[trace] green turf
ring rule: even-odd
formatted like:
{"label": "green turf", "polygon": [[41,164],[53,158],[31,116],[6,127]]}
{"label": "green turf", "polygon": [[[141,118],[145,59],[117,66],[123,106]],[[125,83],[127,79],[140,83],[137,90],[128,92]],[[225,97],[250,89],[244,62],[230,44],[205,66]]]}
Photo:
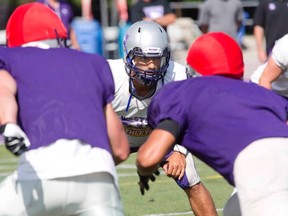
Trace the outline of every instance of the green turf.
{"label": "green turf", "polygon": [[7,151],[3,145],[0,145],[0,181],[6,176],[12,172],[14,170],[15,170],[17,163],[17,158]]}
{"label": "green turf", "polygon": [[[131,167],[125,169],[124,166],[128,164],[132,166],[135,162],[135,153],[121,166],[117,168],[119,176],[120,191],[124,204],[126,216],[155,215],[160,214],[171,215],[191,215],[191,210],[186,194],[178,187],[174,181],[163,174],[150,184],[150,190],[143,196],[141,195],[137,184],[138,178],[136,174],[136,168],[132,169]],[[230,195],[233,189],[226,181],[213,170],[196,158],[195,161],[198,172],[203,182],[210,192],[214,200],[219,216],[222,216],[222,210],[226,201]],[[129,173],[134,176],[125,177],[120,174]],[[180,213],[190,212],[189,214],[180,214]]]}
{"label": "green turf", "polygon": [[[119,179],[120,191],[125,209],[125,215],[128,216],[161,215],[161,214],[173,216],[174,215],[183,215],[181,216],[192,215],[191,210],[185,193],[175,184],[174,180],[167,177],[162,173],[156,180],[155,182],[150,183],[150,190],[143,196],[141,195],[137,184],[138,180],[134,163],[135,163],[135,154],[132,154],[126,162],[117,167],[117,171],[119,175]],[[210,192],[215,202],[216,208],[220,209],[218,213],[222,216],[222,209],[232,190],[232,187],[220,176],[214,171],[197,159],[195,159],[196,166],[199,174],[202,180]],[[0,180],[13,171],[16,167],[17,161],[17,157],[15,157],[5,149],[3,145],[0,145]],[[183,214],[186,212],[190,212],[191,213]]]}

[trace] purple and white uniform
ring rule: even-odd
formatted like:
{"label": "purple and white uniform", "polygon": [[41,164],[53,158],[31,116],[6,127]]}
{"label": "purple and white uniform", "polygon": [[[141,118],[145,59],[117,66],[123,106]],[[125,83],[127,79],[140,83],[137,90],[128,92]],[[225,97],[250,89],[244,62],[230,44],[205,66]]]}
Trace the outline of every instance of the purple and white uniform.
{"label": "purple and white uniform", "polygon": [[148,110],[148,120],[154,129],[160,121],[166,119],[172,119],[178,123],[181,131],[185,131],[181,144],[185,147],[193,154],[202,160],[221,174],[232,185],[234,185],[233,168],[234,161],[239,153],[251,143],[256,140],[271,137],[288,137],[288,128],[286,124],[286,118],[287,102],[282,98],[268,90],[251,83],[246,83],[236,80],[220,77],[213,76],[211,77],[203,77],[172,83],[163,87],[153,99]]}
{"label": "purple and white uniform", "polygon": [[[102,57],[65,48],[56,48],[42,49],[34,47],[5,48],[0,46],[0,70],[4,70],[11,74],[17,84],[18,122],[31,142],[30,150],[20,155],[18,169],[1,184],[0,200],[5,201],[0,203],[0,214],[22,215],[37,211],[49,211],[53,209],[54,215],[63,214],[63,208],[68,215],[75,214],[75,206],[70,204],[83,204],[82,212],[91,212],[86,215],[94,215],[100,211],[104,215],[123,215],[122,203],[119,195],[117,175],[108,136],[104,111],[104,107],[114,99],[114,83],[110,68],[106,60]],[[30,191],[37,193],[42,190],[44,195],[35,200],[42,204],[27,208],[24,200],[32,200]],[[54,207],[56,202],[62,202],[61,206]],[[111,204],[103,206],[102,201]],[[22,189],[15,189],[19,184]],[[86,193],[88,186],[91,193]],[[95,197],[95,190],[100,195]],[[105,183],[101,184],[100,178]],[[69,193],[78,195],[70,196]],[[10,207],[13,202],[13,209]]]}
{"label": "purple and white uniform", "polygon": [[[49,49],[45,50],[31,47],[26,48],[0,49],[0,56],[1,62],[0,69],[4,69],[8,71],[16,81],[18,90],[17,98],[20,107],[19,114],[19,119],[23,128],[31,141],[31,149],[36,149],[40,147],[45,146],[61,138],[72,139],[80,139],[94,147],[100,147],[105,149],[110,152],[109,142],[107,136],[105,124],[105,119],[103,113],[103,109],[107,103],[110,103],[114,97],[114,83],[109,66],[105,60],[101,57],[93,55],[84,55],[80,52],[75,52],[66,48]],[[98,71],[106,75],[97,74]],[[99,123],[95,125],[95,120]],[[82,122],[86,123],[84,126]]]}
{"label": "purple and white uniform", "polygon": [[[115,90],[115,98],[112,103],[114,109],[117,114],[121,119],[126,133],[128,137],[131,150],[133,152],[137,151],[140,146],[145,142],[151,132],[151,129],[147,121],[147,109],[150,103],[153,96],[142,100],[137,99],[137,98],[133,96],[129,104],[130,95],[129,88],[129,77],[126,72],[124,63],[123,59],[117,59],[115,60],[108,60],[113,76],[114,80]],[[185,148],[182,149],[180,145],[176,145],[174,150],[181,152],[186,152],[186,171],[185,175],[181,180],[177,180],[177,184],[182,188],[187,188],[196,184],[201,180],[194,166],[194,162],[191,153],[187,152]],[[158,82],[156,91],[160,90],[162,86],[168,83],[181,80],[185,80],[187,78],[186,71],[185,67],[175,62],[169,61],[169,66],[163,80],[159,80]],[[128,103],[130,109],[126,110]]]}
{"label": "purple and white uniform", "polygon": [[288,196],[288,173],[286,169],[288,162],[288,128],[286,122],[287,100],[271,91],[252,83],[247,83],[237,80],[216,76],[202,77],[167,84],[155,95],[148,109],[148,121],[154,129],[162,121],[166,119],[174,120],[179,126],[180,134],[177,140],[189,151],[223,176],[229,183],[237,188],[242,215],[258,216],[263,215],[286,215],[288,210],[287,200]]}

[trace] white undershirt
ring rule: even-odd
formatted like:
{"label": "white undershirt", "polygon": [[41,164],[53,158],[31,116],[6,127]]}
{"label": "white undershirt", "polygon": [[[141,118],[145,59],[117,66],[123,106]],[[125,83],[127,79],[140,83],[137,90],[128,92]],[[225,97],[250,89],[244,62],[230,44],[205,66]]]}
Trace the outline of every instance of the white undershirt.
{"label": "white undershirt", "polygon": [[110,153],[106,150],[101,148],[93,147],[78,140],[74,140],[60,139],[50,145],[33,150],[30,150],[24,153],[20,156],[17,169],[15,172],[15,178],[21,180],[50,179],[75,176],[88,174],[98,172],[108,172],[113,176],[116,182],[118,182],[114,161]]}

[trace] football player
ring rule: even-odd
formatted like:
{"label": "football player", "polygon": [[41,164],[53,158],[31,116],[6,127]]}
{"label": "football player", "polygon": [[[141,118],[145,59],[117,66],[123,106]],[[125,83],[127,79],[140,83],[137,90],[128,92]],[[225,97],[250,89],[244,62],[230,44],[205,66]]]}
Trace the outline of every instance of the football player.
{"label": "football player", "polygon": [[[244,66],[242,52],[237,42],[226,34],[217,32],[205,34],[199,37],[190,48],[187,61],[192,69],[203,76],[197,78],[171,83],[163,87],[152,100],[148,110],[148,120],[153,130],[144,144],[138,150],[136,164],[140,175],[150,175],[156,169],[172,146],[178,141],[201,160],[218,172],[226,179],[229,184],[236,187],[241,210],[243,216],[287,215],[288,207],[288,173],[285,168],[288,163],[287,153],[288,149],[288,129],[286,123],[286,114],[288,107],[287,100],[268,90],[251,83],[241,81]],[[231,199],[238,198],[233,195]]]}
{"label": "football player", "polygon": [[[123,41],[124,59],[108,60],[114,78],[115,88],[115,97],[112,103],[114,109],[121,119],[129,139],[131,152],[136,152],[140,146],[144,143],[151,131],[151,129],[147,121],[147,109],[152,98],[158,90],[168,83],[179,80],[183,80],[187,78],[185,67],[177,63],[170,60],[170,52],[167,32],[158,24],[151,21],[139,21],[130,26],[125,35]],[[188,196],[191,207],[195,215],[217,215],[211,195],[200,180],[200,178],[195,168],[192,156],[185,148],[179,145],[175,145],[172,152],[169,153],[163,162],[163,168],[165,172],[169,177],[173,177],[181,188],[183,188]],[[142,194],[149,189],[148,178],[140,175],[140,179],[139,183]]]}
{"label": "football player", "polygon": [[6,29],[7,47],[0,47],[0,132],[4,136],[7,149],[19,157],[18,169],[0,184],[0,215],[12,216],[29,215],[40,216],[73,215],[86,216],[103,215],[108,216],[112,215],[123,216],[124,211],[118,188],[117,174],[115,166],[125,160],[129,155],[129,149],[128,140],[121,123],[111,104],[114,94],[114,83],[108,63],[103,57],[85,53],[66,48],[62,42],[67,38],[66,29],[57,15],[44,4],[34,2],[20,5],[10,17]]}
{"label": "football player", "polygon": [[253,82],[258,84],[268,89],[272,90],[278,94],[288,98],[288,57],[287,53],[288,47],[288,34],[277,40],[272,50],[271,55],[266,63],[261,65],[255,70],[251,76],[250,80]]}

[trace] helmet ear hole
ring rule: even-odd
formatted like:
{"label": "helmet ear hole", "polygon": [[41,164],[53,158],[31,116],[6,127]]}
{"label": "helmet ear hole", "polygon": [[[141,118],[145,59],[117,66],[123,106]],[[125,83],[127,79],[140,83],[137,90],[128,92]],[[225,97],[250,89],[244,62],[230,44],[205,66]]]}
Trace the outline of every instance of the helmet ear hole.
{"label": "helmet ear hole", "polygon": [[59,17],[49,8],[45,4],[34,2],[21,5],[16,8],[10,17],[7,23],[6,30],[6,36],[7,46],[10,47],[20,46],[26,43],[36,41],[47,40],[52,39],[67,38],[67,31]]}
{"label": "helmet ear hole", "polygon": [[[126,32],[124,36],[123,42],[124,54],[124,60],[126,68],[127,73],[132,79],[136,79],[141,83],[145,85],[151,85],[156,84],[158,80],[163,78],[169,65],[170,55],[170,49],[169,45],[168,36],[166,32],[160,25],[155,22],[149,21],[140,21],[131,25]],[[160,68],[152,71],[140,69],[135,67],[133,60],[135,56],[147,57],[152,58],[161,58]],[[131,70],[133,70],[136,76],[131,77]]]}

